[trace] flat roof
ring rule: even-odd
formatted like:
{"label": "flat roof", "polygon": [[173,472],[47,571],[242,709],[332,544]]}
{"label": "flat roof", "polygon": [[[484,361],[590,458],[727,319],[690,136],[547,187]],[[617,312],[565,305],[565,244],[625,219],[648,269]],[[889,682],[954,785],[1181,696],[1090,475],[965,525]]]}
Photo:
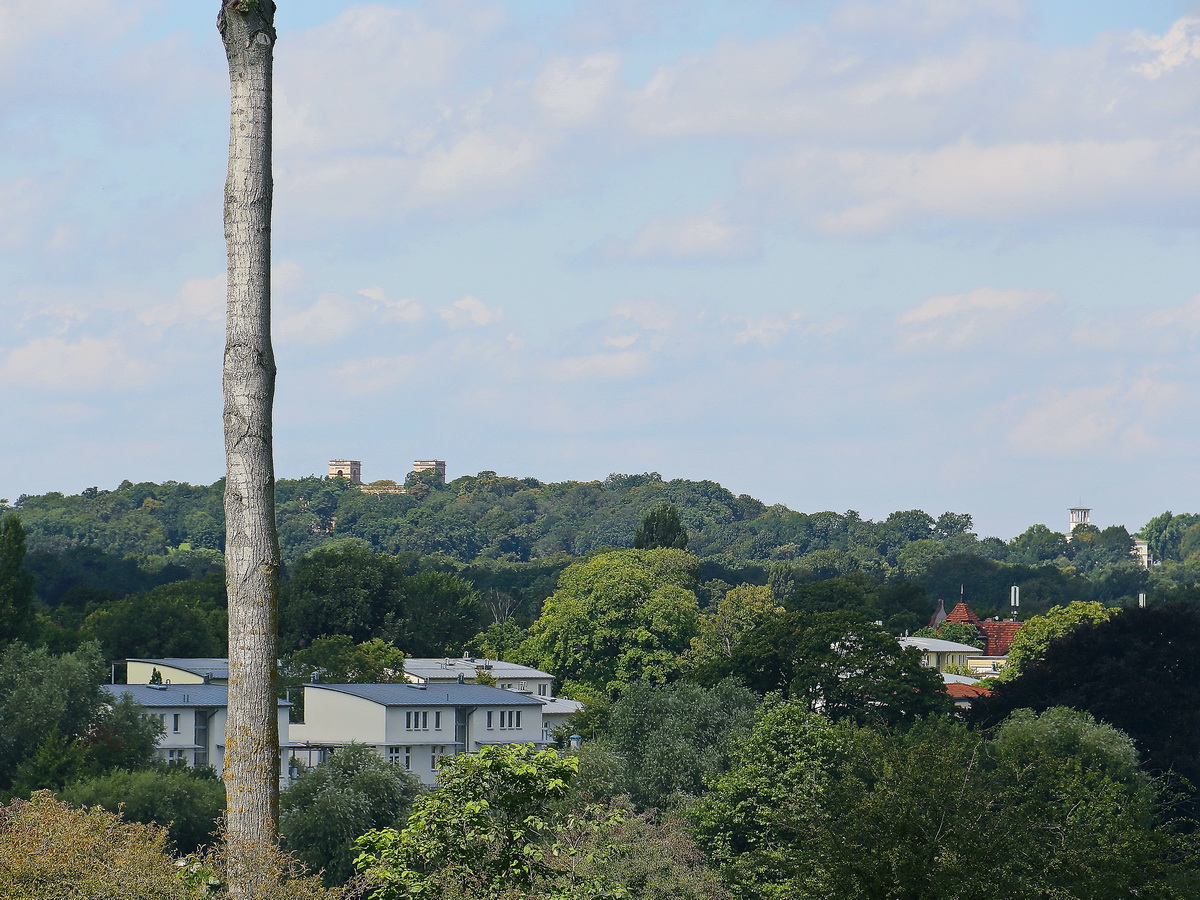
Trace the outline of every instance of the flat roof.
{"label": "flat roof", "polygon": [[130,658],[125,660],[126,663],[133,662],[148,664],[155,666],[167,666],[192,673],[202,677],[206,675],[213,678],[228,678],[228,671],[229,667],[227,658],[162,658],[156,659]]}
{"label": "flat roof", "polygon": [[[167,707],[226,707],[228,702],[228,686],[221,684],[181,684],[159,685],[123,684],[106,684],[101,686],[116,698],[128,693],[136,701],[146,708]],[[279,700],[278,706],[290,706],[289,701]]]}
{"label": "flat roof", "polygon": [[317,689],[352,695],[386,706],[541,706],[540,701],[535,698],[511,691],[485,685],[448,683],[443,684],[417,685],[409,683],[339,684],[318,682],[303,684],[306,690]]}
{"label": "flat roof", "polygon": [[902,647],[915,647],[921,650],[933,652],[963,652],[977,654],[981,653],[981,648],[945,640],[921,637],[905,637],[898,639]]}
{"label": "flat roof", "polygon": [[445,658],[411,658],[404,660],[405,673],[421,678],[456,676],[460,673],[466,674],[468,678],[474,678],[478,669],[483,669],[496,678],[553,679],[551,674],[526,666],[508,662],[483,658],[465,657],[458,658],[449,657]]}

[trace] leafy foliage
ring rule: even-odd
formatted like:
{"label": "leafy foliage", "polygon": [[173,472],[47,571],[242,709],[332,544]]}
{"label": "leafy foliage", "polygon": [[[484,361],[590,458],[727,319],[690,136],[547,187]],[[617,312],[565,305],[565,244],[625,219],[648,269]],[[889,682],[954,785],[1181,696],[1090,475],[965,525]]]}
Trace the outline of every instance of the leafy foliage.
{"label": "leafy foliage", "polygon": [[640,808],[655,807],[661,810],[681,806],[704,792],[705,780],[723,772],[735,745],[745,736],[754,720],[758,697],[735,680],[726,680],[708,689],[684,682],[669,685],[633,684],[611,707],[601,745],[611,750],[623,763],[617,785]]}
{"label": "leafy foliage", "polygon": [[858,614],[843,612],[788,612],[748,632],[735,647],[726,674],[742,677],[751,688],[763,695],[775,692],[832,718],[897,725],[921,715],[946,711],[948,702],[937,672],[922,666],[915,650],[902,650],[893,637]]}
{"label": "leafy foliage", "polygon": [[688,536],[680,521],[678,511],[673,505],[665,504],[647,512],[633,537],[633,548],[642,550],[660,548],[686,550],[688,546]]}
{"label": "leafy foliage", "polygon": [[37,792],[28,801],[16,800],[0,810],[0,896],[14,900],[74,900],[85,897],[91,900],[183,900],[197,896],[180,876],[171,855],[167,852],[167,832],[158,826],[124,822],[119,816],[100,808],[78,809],[56,800],[49,792]]}
{"label": "leafy foliage", "polygon": [[699,611],[695,591],[696,558],[680,550],[659,549],[642,551],[630,550],[601,554],[568,567],[560,577],[558,589],[546,602],[517,656],[538,668],[555,673],[569,693],[573,685],[596,694],[618,693],[631,683],[642,681],[662,682],[676,677],[682,669],[682,658],[699,628]]}
{"label": "leafy foliage", "polygon": [[59,798],[76,806],[102,807],[113,813],[120,813],[126,821],[158,825],[167,830],[169,847],[177,854],[191,853],[212,840],[225,806],[225,787],[211,772],[176,766],[158,766],[137,771],[121,770],[71,783],[57,793]]}
{"label": "leafy foliage", "polygon": [[401,826],[417,793],[418,783],[414,777],[397,766],[386,761],[371,747],[353,744],[340,750],[324,763],[301,774],[298,780],[280,794],[280,829],[285,847],[314,871],[322,871],[326,884],[343,884],[353,876],[353,844],[356,838],[373,829]]}
{"label": "leafy foliage", "polygon": [[1067,897],[1102,900],[1116,896],[1184,897],[1195,892],[1194,840],[1157,819],[1155,787],[1137,770],[1129,738],[1070,709],[1014,717],[991,739],[941,717],[900,733],[886,734],[817,716],[791,703],[766,711],[728,773],[715,781],[713,791],[696,805],[693,816],[700,845],[712,856],[740,900],[890,897],[905,900],[935,897],[956,900],[985,895],[999,884],[1010,897]]}

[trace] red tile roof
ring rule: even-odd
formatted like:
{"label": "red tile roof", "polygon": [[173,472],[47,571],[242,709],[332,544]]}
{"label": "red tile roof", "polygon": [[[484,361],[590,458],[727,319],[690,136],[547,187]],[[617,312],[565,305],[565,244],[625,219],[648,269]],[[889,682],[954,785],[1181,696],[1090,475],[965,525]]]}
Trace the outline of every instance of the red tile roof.
{"label": "red tile roof", "polygon": [[977,624],[987,638],[985,654],[989,656],[1006,656],[1017,633],[1023,625],[1019,622],[1005,621],[987,621]]}
{"label": "red tile roof", "polygon": [[981,621],[977,615],[963,602],[958,602],[946,617],[945,622],[972,624],[978,625]]}
{"label": "red tile roof", "polygon": [[945,685],[945,690],[951,697],[956,698],[971,699],[990,696],[992,692],[981,685],[958,682],[952,682]]}

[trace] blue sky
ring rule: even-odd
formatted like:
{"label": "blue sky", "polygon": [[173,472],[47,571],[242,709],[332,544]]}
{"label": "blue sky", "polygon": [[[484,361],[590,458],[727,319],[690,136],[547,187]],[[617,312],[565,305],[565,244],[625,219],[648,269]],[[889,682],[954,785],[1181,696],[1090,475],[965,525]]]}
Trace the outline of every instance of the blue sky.
{"label": "blue sky", "polygon": [[[451,477],[487,469],[550,481],[646,471],[716,482],[803,511],[856,509],[872,519],[905,508],[972,513],[980,533],[1011,537],[1036,521],[1064,529],[1067,506],[1092,506],[1094,522],[1138,527],[1161,510],[1197,511],[1200,302],[1200,3],[1056,0],[572,0],[447,0],[421,3],[279,2],[276,65],[275,339],[280,371],[276,411],[276,469],[286,477],[321,472],[329,457],[361,458],[366,479],[403,478],[413,458],[446,458]],[[0,497],[114,486],[123,479],[210,483],[223,473],[219,388],[225,263],[220,211],[227,126],[227,81],[212,3],[141,0],[0,0],[0,378],[5,398]]]}

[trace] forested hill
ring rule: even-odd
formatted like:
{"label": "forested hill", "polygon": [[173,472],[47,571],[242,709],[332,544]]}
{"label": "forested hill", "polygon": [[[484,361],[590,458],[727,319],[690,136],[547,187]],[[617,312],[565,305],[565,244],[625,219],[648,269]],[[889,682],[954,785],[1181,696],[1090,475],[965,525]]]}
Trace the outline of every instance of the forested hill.
{"label": "forested hill", "polygon": [[[366,493],[344,479],[317,477],[279,480],[277,487],[279,534],[285,563],[339,538],[360,538],[378,552],[442,556],[459,564],[490,561],[520,563],[562,555],[580,556],[604,547],[630,547],[639,522],[648,510],[665,503],[674,504],[689,534],[689,549],[699,557],[759,563],[789,563],[820,578],[859,571],[875,577],[919,577],[945,557],[964,555],[1020,566],[1052,565],[1088,576],[1130,561],[1131,537],[1125,528],[1085,529],[1073,543],[1043,525],[1034,525],[1012,541],[974,535],[970,514],[946,512],[935,517],[919,510],[899,511],[878,522],[862,519],[855,511],[804,513],[732,493],[713,481],[663,480],[659,474],[612,475],[601,481],[550,483],[483,472],[444,484],[410,475],[407,493]],[[121,557],[193,563],[223,549],[222,481],[206,487],[173,482],[133,484],[127,481],[112,491],[91,488],[78,495],[21,496],[14,508],[28,531],[30,550],[60,554],[83,547]],[[1162,514],[1143,528],[1156,558],[1169,562],[1200,561],[1200,516]]]}

